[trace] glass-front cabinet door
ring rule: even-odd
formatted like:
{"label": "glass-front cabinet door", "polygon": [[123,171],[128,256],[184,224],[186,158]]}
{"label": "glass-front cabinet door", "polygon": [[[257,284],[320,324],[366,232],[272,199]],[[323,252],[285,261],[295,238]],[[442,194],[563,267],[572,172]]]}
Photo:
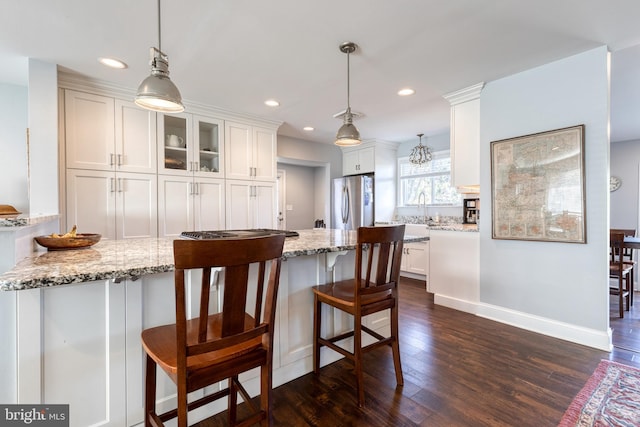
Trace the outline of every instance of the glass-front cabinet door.
{"label": "glass-front cabinet door", "polygon": [[174,175],[181,175],[190,174],[190,157],[188,153],[191,148],[192,143],[191,126],[191,116],[185,114],[175,115],[168,115],[164,114],[159,116],[158,122],[159,154],[159,163],[158,168],[160,173]]}
{"label": "glass-front cabinet door", "polygon": [[193,155],[194,161],[194,169],[195,175],[208,177],[217,176],[222,176],[223,158],[223,121],[202,116],[194,116],[194,135],[195,139]]}
{"label": "glass-front cabinet door", "polygon": [[170,175],[191,175],[203,177],[222,177],[223,158],[223,121],[207,117],[182,113],[174,115],[162,114],[158,120],[159,150],[159,170],[161,174]]}

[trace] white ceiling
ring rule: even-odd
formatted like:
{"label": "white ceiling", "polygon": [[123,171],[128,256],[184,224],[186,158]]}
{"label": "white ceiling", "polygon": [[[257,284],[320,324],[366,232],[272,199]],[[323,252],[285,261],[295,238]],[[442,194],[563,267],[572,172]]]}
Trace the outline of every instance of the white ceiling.
{"label": "white ceiling", "polygon": [[[290,0],[164,0],[162,4],[162,50],[169,55],[171,77],[181,91],[184,99],[284,122],[278,134],[331,144],[341,122],[332,116],[346,107],[346,57],[337,47],[346,40],[359,44],[359,50],[351,55],[351,107],[365,116],[355,122],[364,139],[374,138],[401,142],[417,139],[416,134],[437,135],[449,130],[449,105],[441,96],[477,83],[490,81],[606,44],[612,52],[612,141],[640,139],[640,67],[640,0],[547,0],[527,1],[501,0],[332,0],[312,1]],[[149,71],[148,47],[157,46],[157,2],[153,0],[0,0],[0,80],[25,84],[26,56],[58,64],[66,69],[135,89]],[[126,70],[111,70],[97,63],[98,56],[115,56],[130,65]],[[408,85],[417,91],[412,97],[398,97],[395,92]],[[276,108],[265,107],[263,100],[274,98],[282,104]],[[312,125],[316,130],[310,133],[301,128]]]}

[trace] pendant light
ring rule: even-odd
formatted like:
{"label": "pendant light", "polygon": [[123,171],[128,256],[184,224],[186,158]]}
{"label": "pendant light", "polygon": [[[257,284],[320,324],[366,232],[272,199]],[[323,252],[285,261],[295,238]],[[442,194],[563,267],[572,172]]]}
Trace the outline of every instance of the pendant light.
{"label": "pendant light", "polygon": [[136,104],[144,108],[155,111],[164,112],[183,112],[184,108],[179,90],[169,78],[168,63],[168,57],[161,51],[161,21],[160,0],[158,0],[158,48],[150,48],[151,66],[151,75],[144,79],[138,88],[135,100]]}
{"label": "pendant light", "polygon": [[354,52],[357,48],[356,44],[352,42],[345,42],[340,45],[340,51],[347,54],[347,108],[344,114],[344,122],[338,131],[336,137],[335,145],[342,146],[353,146],[361,144],[360,134],[356,127],[353,124],[353,115],[350,106],[350,54]]}
{"label": "pendant light", "polygon": [[432,160],[432,153],[430,149],[426,146],[422,145],[421,139],[424,134],[417,134],[419,138],[419,144],[413,148],[409,157],[409,162],[414,165],[420,166]]}

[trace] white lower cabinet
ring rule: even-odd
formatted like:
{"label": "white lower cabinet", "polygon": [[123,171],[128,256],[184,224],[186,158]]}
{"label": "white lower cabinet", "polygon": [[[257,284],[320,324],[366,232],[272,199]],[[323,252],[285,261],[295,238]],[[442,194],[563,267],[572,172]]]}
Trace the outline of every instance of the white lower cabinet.
{"label": "white lower cabinet", "polygon": [[276,186],[274,182],[268,182],[237,180],[226,180],[226,228],[232,230],[237,229],[260,228],[267,228],[272,229],[276,228],[276,206],[277,202],[276,197]]}
{"label": "white lower cabinet", "polygon": [[[99,281],[93,283],[52,288],[42,291],[43,320],[41,333],[42,339],[42,378],[41,387],[42,401],[51,404],[69,404],[70,425],[79,427],[93,425],[124,426],[127,422],[125,386],[125,284],[116,284],[110,281]],[[28,365],[32,360],[19,352],[20,360]]]}
{"label": "white lower cabinet", "polygon": [[76,224],[79,233],[100,233],[104,239],[118,239],[152,237],[157,237],[157,176],[153,174],[145,174],[73,169],[68,169],[66,179],[66,206],[67,230]]}
{"label": "white lower cabinet", "polygon": [[[120,281],[103,280],[72,285],[18,291],[13,296],[16,338],[11,349],[17,355],[18,365],[13,380],[17,390],[16,403],[70,404],[70,427],[97,425],[116,427],[140,425],[143,421],[145,356],[140,339],[141,330],[175,321],[175,300],[173,271]],[[289,258],[282,265],[275,330],[273,376],[275,387],[312,371],[313,339],[313,296],[310,286],[329,281],[332,276],[338,281],[353,276],[355,257],[354,250]],[[323,334],[333,336],[352,328],[353,318],[337,310],[323,306]],[[156,404],[160,410],[176,408],[176,388],[163,371],[158,368]],[[200,305],[199,273],[192,273],[187,277],[189,313],[196,314]],[[226,409],[226,398],[213,404],[203,406],[190,415],[189,423],[194,423]],[[365,318],[366,325],[384,335],[389,335],[389,310]],[[241,375],[249,392],[253,397],[261,389],[257,369]],[[216,281],[216,275],[212,275],[210,311],[219,311],[221,307],[221,293]],[[327,365],[343,356],[324,347],[322,351],[322,364]],[[204,392],[211,393],[219,389],[218,385],[208,387]],[[254,307],[255,300],[248,300],[248,306]],[[202,390],[192,396],[202,395]]]}
{"label": "white lower cabinet", "polygon": [[[406,243],[404,245],[401,266],[401,275],[412,278],[427,281],[426,290],[430,291],[429,281],[430,261],[429,263],[430,241]],[[423,224],[405,224],[405,236],[418,236],[423,237],[429,235],[429,230],[427,226]]]}
{"label": "white lower cabinet", "polygon": [[[77,285],[56,287],[42,291],[43,322],[42,327],[42,389],[43,403],[70,404],[70,426],[81,427],[92,425],[119,426],[133,426],[143,423],[145,357],[140,338],[141,331],[147,328],[175,322],[173,272],[142,276],[136,280],[124,280],[117,284],[110,280]],[[157,404],[160,410],[175,408],[176,387],[162,370],[158,368],[157,381]],[[197,312],[199,305],[199,292],[187,292],[192,313]],[[212,286],[210,301],[213,312],[220,306],[218,287]],[[200,419],[211,415],[210,408],[194,415]],[[189,276],[190,284],[201,278]]]}
{"label": "white lower cabinet", "polygon": [[426,276],[428,275],[429,267],[429,242],[417,242],[415,243],[408,243],[404,245],[403,255],[401,265],[401,271]]}
{"label": "white lower cabinet", "polygon": [[209,178],[197,178],[174,176],[160,176],[158,186],[159,193],[158,212],[159,236],[165,237],[179,236],[182,231],[205,230],[217,230],[225,228],[225,187],[223,179]]}

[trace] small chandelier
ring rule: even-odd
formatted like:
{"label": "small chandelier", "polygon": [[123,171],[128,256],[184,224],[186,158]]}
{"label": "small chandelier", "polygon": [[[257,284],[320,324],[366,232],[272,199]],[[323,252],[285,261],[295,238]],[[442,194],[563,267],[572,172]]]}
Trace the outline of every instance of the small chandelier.
{"label": "small chandelier", "polygon": [[412,149],[409,159],[410,163],[414,165],[420,166],[432,160],[432,153],[430,149],[426,146],[422,145],[421,139],[424,134],[416,134],[420,139],[418,145]]}
{"label": "small chandelier", "polygon": [[357,49],[357,45],[352,42],[345,42],[339,46],[340,51],[347,54],[347,108],[344,114],[344,120],[343,124],[338,131],[336,136],[335,145],[342,146],[353,146],[361,144],[360,134],[356,127],[353,124],[353,115],[350,108],[350,68],[349,55]]}
{"label": "small chandelier", "polygon": [[151,75],[145,78],[138,88],[134,103],[144,108],[155,111],[164,112],[180,112],[184,111],[180,92],[175,85],[169,78],[168,63],[168,56],[161,51],[161,25],[160,0],[158,0],[158,48],[151,48],[150,55]]}

